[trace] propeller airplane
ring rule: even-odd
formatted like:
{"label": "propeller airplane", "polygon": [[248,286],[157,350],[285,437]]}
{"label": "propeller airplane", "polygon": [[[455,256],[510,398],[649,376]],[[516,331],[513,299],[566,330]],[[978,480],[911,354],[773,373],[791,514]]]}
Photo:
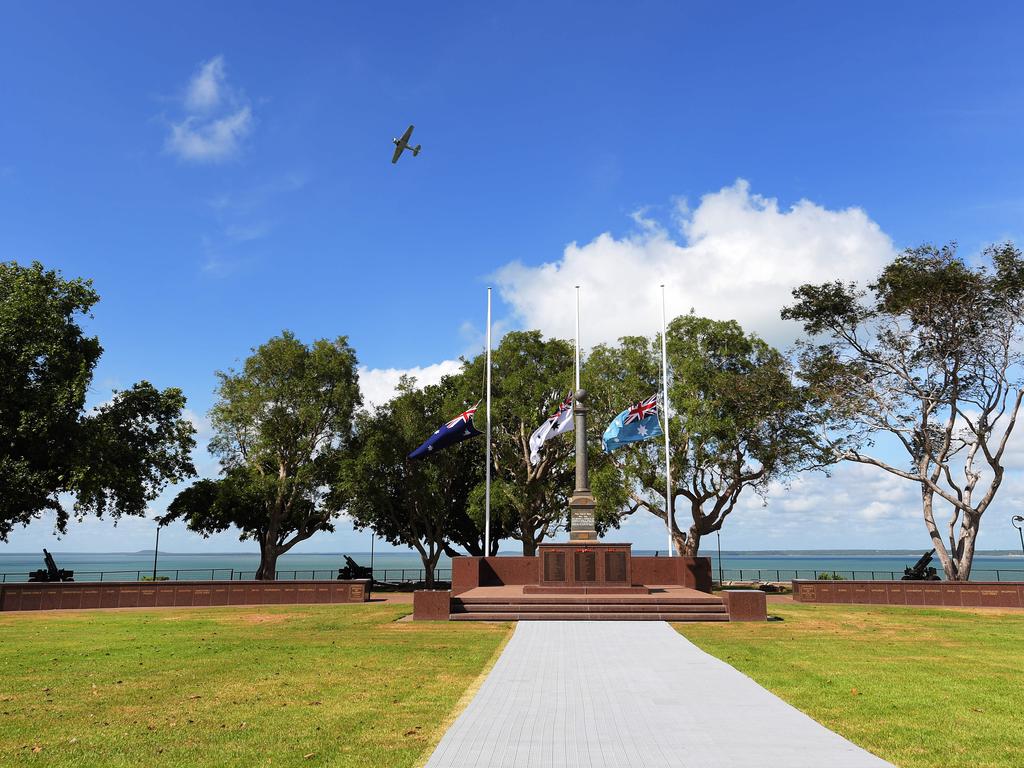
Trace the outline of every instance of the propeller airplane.
{"label": "propeller airplane", "polygon": [[414,157],[418,155],[421,149],[421,145],[410,146],[409,142],[415,126],[410,125],[401,138],[394,138],[393,141],[395,148],[392,160],[392,164],[396,164],[405,149],[409,149],[412,153]]}

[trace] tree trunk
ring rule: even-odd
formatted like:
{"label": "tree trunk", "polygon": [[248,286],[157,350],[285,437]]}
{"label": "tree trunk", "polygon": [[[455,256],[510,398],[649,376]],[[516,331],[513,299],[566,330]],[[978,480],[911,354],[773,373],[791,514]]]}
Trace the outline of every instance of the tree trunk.
{"label": "tree trunk", "polygon": [[425,576],[425,585],[427,590],[434,589],[434,568],[432,559],[428,558],[422,558]]}
{"label": "tree trunk", "polygon": [[932,543],[944,572],[947,581],[956,581],[960,580],[957,575],[958,571],[957,564],[954,560],[954,553],[949,552],[946,547],[941,533],[934,519],[934,492],[922,483],[922,504],[924,520]]}
{"label": "tree trunk", "polygon": [[426,589],[434,589],[436,584],[435,577],[436,567],[441,555],[444,550],[443,545],[435,549],[432,543],[429,551],[424,548],[417,546],[419,551],[424,569],[424,580]]}
{"label": "tree trunk", "polygon": [[677,534],[681,543],[677,545],[677,551],[681,556],[690,557],[696,557],[699,549],[702,532],[702,525],[704,518],[702,508],[698,502],[691,500],[690,507],[691,517],[693,521],[686,535],[677,529],[674,513],[672,519],[673,538],[675,539]]}
{"label": "tree trunk", "polygon": [[255,576],[255,580],[276,580],[276,566],[278,555],[277,547],[272,543],[261,541],[261,551],[260,564]]}
{"label": "tree trunk", "polygon": [[441,553],[440,550],[434,554],[429,565],[428,578],[428,588],[433,590],[436,586],[436,580],[435,576],[437,564]]}
{"label": "tree trunk", "polygon": [[521,539],[523,547],[523,557],[529,557],[536,556],[536,543],[534,532],[530,526],[521,525]]}
{"label": "tree trunk", "polygon": [[968,581],[971,573],[975,551],[975,545],[979,527],[979,519],[972,515],[965,515],[962,521],[955,562],[956,570],[956,581]]}
{"label": "tree trunk", "polygon": [[701,536],[695,524],[690,529],[688,534],[684,536],[681,532],[673,531],[673,539],[676,543],[677,552],[682,556],[689,557],[696,557],[698,553],[700,544]]}

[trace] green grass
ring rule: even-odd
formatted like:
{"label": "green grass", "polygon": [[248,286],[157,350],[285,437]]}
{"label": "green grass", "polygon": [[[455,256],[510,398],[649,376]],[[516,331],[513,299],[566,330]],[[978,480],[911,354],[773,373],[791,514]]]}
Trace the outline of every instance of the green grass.
{"label": "green grass", "polygon": [[412,606],[351,605],[183,609],[145,611],[0,614],[0,765],[81,766],[411,766],[440,737],[445,720],[509,634],[510,625],[453,626],[441,623],[396,623]]}
{"label": "green grass", "polygon": [[[0,614],[0,765],[81,766],[412,766],[425,756],[441,734],[457,704],[508,636],[510,625],[397,622],[412,609],[407,605],[363,605],[174,609],[147,611]],[[903,768],[934,766],[984,768],[1024,766],[1024,613],[787,604],[773,604],[770,611],[785,620],[771,623],[679,625],[680,632],[834,730]]]}
{"label": "green grass", "polygon": [[947,767],[992,768],[1019,768],[1024,765],[1024,613],[852,606],[769,604],[770,613],[785,620],[781,622],[738,624],[677,625],[678,630],[706,651],[730,663],[785,700],[852,741],[903,768]]}

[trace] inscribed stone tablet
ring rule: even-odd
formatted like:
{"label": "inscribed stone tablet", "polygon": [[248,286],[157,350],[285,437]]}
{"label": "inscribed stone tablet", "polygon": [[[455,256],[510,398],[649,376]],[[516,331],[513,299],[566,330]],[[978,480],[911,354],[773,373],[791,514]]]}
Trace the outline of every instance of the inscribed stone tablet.
{"label": "inscribed stone tablet", "polygon": [[595,521],[593,511],[587,510],[572,510],[571,516],[572,526],[572,530],[595,530]]}
{"label": "inscribed stone tablet", "polygon": [[626,557],[624,552],[605,552],[605,580],[609,582],[626,582]]}
{"label": "inscribed stone tablet", "polygon": [[575,554],[575,580],[579,582],[591,582],[596,581],[596,553],[592,551],[577,551]]}
{"label": "inscribed stone tablet", "polygon": [[565,553],[561,552],[546,552],[544,555],[544,580],[551,582],[563,582],[566,580],[565,569]]}

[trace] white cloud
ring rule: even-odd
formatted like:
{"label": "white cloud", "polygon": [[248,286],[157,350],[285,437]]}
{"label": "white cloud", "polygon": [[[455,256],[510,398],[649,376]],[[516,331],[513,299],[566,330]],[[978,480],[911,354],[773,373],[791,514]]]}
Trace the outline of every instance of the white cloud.
{"label": "white cloud", "polygon": [[418,385],[423,386],[438,383],[443,376],[457,373],[463,367],[460,360],[446,360],[432,365],[402,369],[397,368],[375,369],[360,367],[359,371],[360,387],[365,406],[372,407],[383,405],[393,396],[400,379],[403,375],[414,376]]}
{"label": "white cloud", "polygon": [[222,92],[226,85],[226,78],[224,58],[221,54],[202,64],[188,85],[185,98],[185,105],[189,110],[197,112],[210,109],[218,105],[222,96]]}
{"label": "white cloud", "polygon": [[166,145],[168,150],[182,159],[194,162],[218,162],[234,156],[239,150],[243,141],[251,132],[254,120],[250,106],[243,94],[230,86],[227,80],[224,58],[219,55],[201,65],[187,86],[182,102],[186,114],[178,121],[171,123]]}
{"label": "white cloud", "polygon": [[199,117],[189,116],[182,121],[171,126],[171,134],[168,139],[168,149],[183,159],[200,162],[219,161],[234,155],[238,150],[240,142],[249,134],[252,124],[252,115],[249,107],[245,106],[233,114],[211,121],[205,121]]}
{"label": "white cloud", "polygon": [[605,232],[583,246],[573,243],[566,247],[560,260],[533,267],[516,262],[499,269],[496,278],[503,298],[510,306],[523,327],[542,329],[546,334],[568,338],[574,334],[574,303],[570,297],[572,286],[581,284],[582,341],[586,345],[613,341],[626,334],[651,334],[659,330],[661,314],[659,284],[665,283],[669,317],[695,310],[698,314],[720,319],[733,319],[779,345],[793,339],[795,327],[780,320],[778,311],[791,300],[790,290],[804,282],[870,278],[895,254],[891,239],[859,208],[830,210],[804,199],[781,211],[777,200],[750,193],[748,181],[740,179],[733,185],[702,197],[699,205],[691,212],[684,201],[675,201],[674,217],[677,230],[673,232],[639,212],[633,217],[638,229],[622,239]]}

